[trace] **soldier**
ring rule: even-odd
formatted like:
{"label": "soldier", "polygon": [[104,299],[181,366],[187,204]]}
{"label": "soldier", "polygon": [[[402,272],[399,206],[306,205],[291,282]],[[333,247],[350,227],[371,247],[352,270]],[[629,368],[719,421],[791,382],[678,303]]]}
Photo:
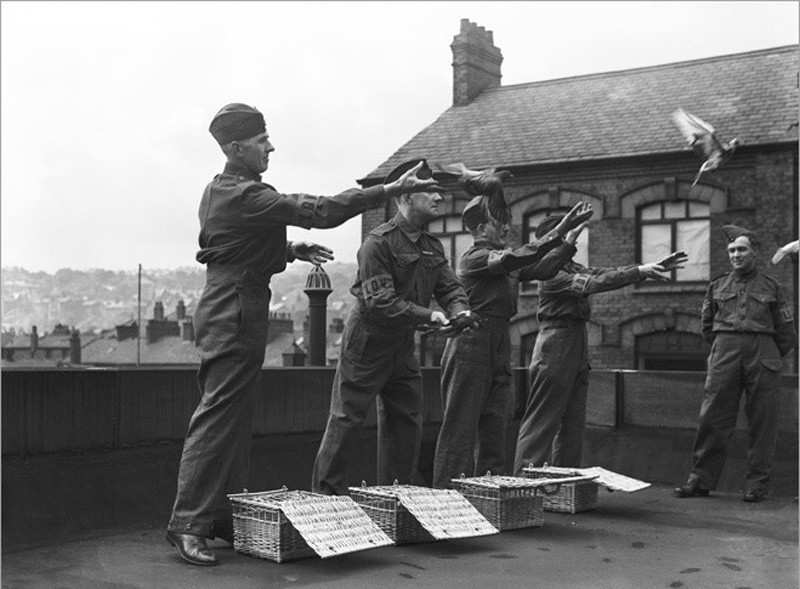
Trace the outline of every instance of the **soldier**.
{"label": "soldier", "polygon": [[[530,379],[528,398],[518,434],[514,470],[520,476],[524,467],[532,464],[539,466],[546,462],[559,466],[580,466],[584,431],[589,367],[585,325],[590,315],[590,307],[588,299],[591,294],[613,290],[648,279],[669,281],[663,274],[679,267],[686,259],[684,252],[674,252],[659,262],[615,268],[589,268],[572,261],[563,266],[554,278],[540,282],[538,312],[540,330],[535,342],[529,373]],[[561,215],[553,215],[545,218],[536,229],[536,237],[545,236],[561,219]]]}
{"label": "soldier", "polygon": [[241,492],[248,480],[252,417],[266,345],[271,276],[284,270],[287,262],[302,260],[320,264],[332,258],[331,249],[307,242],[289,242],[286,238],[286,226],[330,228],[362,212],[385,203],[387,197],[426,189],[435,181],[416,178],[416,169],[395,177],[389,183],[364,190],[352,189],[332,197],[280,193],[260,180],[274,149],[269,140],[263,115],[253,107],[238,103],[225,106],[212,119],[209,130],[227,158],[225,168],[205,189],[199,208],[200,227],[198,261],[207,265],[207,282],[194,316],[196,340],[201,362],[198,378],[202,398],[190,421],[179,469],[177,494],[166,539],[177,548],[180,557],[191,564],[208,566],[220,563],[205,541],[216,536],[231,543],[233,536],[231,512],[225,493]]}
{"label": "soldier", "polygon": [[[474,325],[465,292],[445,258],[443,247],[438,239],[423,230],[424,225],[437,216],[441,189],[433,187],[428,191],[415,194],[402,194],[396,198],[398,213],[393,219],[370,231],[358,253],[358,277],[351,290],[358,302],[346,321],[342,339],[341,352],[332,389],[329,420],[315,461],[312,479],[312,491],[325,494],[348,494],[347,468],[353,454],[358,432],[376,395],[378,420],[378,484],[413,483],[416,473],[422,430],[422,384],[419,363],[415,355],[414,327],[425,324],[450,325],[457,333]],[[422,168],[419,174],[429,178],[433,174],[425,160],[413,159],[402,164],[389,173],[384,182],[391,182],[411,169]],[[432,295],[447,313],[428,309]]]}
{"label": "soldier", "polygon": [[[472,199],[462,212],[462,220],[474,239],[474,245],[459,260],[458,274],[467,292],[471,309],[480,319],[479,325],[470,332],[448,340],[442,357],[441,386],[443,420],[436,446],[433,470],[433,487],[448,488],[452,478],[487,473],[506,474],[505,436],[512,400],[511,385],[509,319],[517,313],[518,281],[553,278],[561,266],[570,260],[576,251],[574,244],[562,239],[565,234],[590,218],[593,213],[590,205],[578,204],[546,235],[515,250],[507,247],[508,223],[494,218],[489,211],[487,196],[481,195]],[[493,175],[494,183],[500,184],[499,176]]]}
{"label": "soldier", "polygon": [[744,501],[757,502],[763,499],[768,491],[776,443],[778,402],[781,378],[782,359],[795,345],[793,314],[780,282],[758,269],[756,262],[760,244],[754,232],[728,224],[722,228],[729,242],[727,248],[732,271],[711,281],[702,308],[702,325],[704,338],[711,344],[705,389],[693,451],[693,465],[687,483],[675,489],[676,497],[704,497],[715,489],[726,459],[726,444],[734,430],[742,391],[748,396],[745,408],[750,430]]}

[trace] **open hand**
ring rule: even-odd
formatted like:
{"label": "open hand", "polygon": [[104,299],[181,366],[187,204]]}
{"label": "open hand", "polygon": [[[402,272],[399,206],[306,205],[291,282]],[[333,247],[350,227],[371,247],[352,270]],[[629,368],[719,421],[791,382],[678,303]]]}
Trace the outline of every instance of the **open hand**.
{"label": "open hand", "polygon": [[333,254],[332,250],[324,246],[309,242],[302,241],[298,242],[292,242],[292,248],[295,259],[309,262],[318,266],[328,261],[333,259]]}
{"label": "open hand", "polygon": [[683,268],[683,265],[688,259],[684,251],[678,251],[670,254],[657,262],[638,266],[640,271],[646,278],[664,282],[668,282],[671,278],[664,274],[673,270]]}
{"label": "open hand", "polygon": [[584,224],[592,217],[594,212],[591,203],[580,202],[571,209],[558,224],[555,229],[562,236],[566,234],[570,231]]}
{"label": "open hand", "polygon": [[425,162],[421,161],[417,165],[406,172],[395,181],[385,186],[390,192],[396,191],[400,193],[405,194],[430,191],[434,187],[438,186],[436,180],[432,177],[424,179],[418,177],[417,174],[422,168]]}

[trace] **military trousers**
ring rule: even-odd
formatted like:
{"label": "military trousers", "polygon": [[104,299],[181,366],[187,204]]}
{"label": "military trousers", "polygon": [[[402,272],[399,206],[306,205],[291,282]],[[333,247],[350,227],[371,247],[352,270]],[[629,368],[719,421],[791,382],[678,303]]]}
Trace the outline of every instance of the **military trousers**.
{"label": "military trousers", "polygon": [[436,446],[433,470],[433,487],[438,488],[450,488],[452,478],[478,476],[483,475],[490,471],[494,474],[506,474],[506,432],[512,406],[510,356],[511,350],[507,319],[489,317],[482,320],[481,326],[447,341],[441,361],[441,387],[443,419]]}
{"label": "military trousers", "polygon": [[734,431],[742,393],[746,392],[745,413],[748,421],[749,433],[746,480],[746,491],[766,492],[769,486],[776,445],[778,406],[782,361],[772,335],[755,333],[718,332],[712,344],[708,362],[708,371],[693,452],[693,465],[689,480],[704,489],[715,489],[726,459],[726,445]]}
{"label": "military trousers", "polygon": [[349,315],[343,332],[340,356],[332,387],[329,417],[312,473],[312,491],[332,495],[344,495],[348,493],[347,470],[355,452],[359,431],[377,396],[378,445],[377,485],[391,484],[396,480],[401,484],[415,484],[422,431],[422,381],[419,363],[416,357],[413,331],[392,329],[368,323],[360,309],[356,308]]}
{"label": "military trousers", "polygon": [[553,466],[579,467],[581,463],[586,410],[589,369],[585,323],[577,321],[542,324],[535,343],[529,373],[529,390],[524,414],[520,424],[514,462],[514,473],[521,477],[524,468],[530,465],[539,466],[546,462]]}
{"label": "military trousers", "polygon": [[249,476],[252,421],[266,346],[270,293],[266,276],[234,267],[210,265],[207,269],[207,281],[193,318],[197,346],[201,363],[198,376],[201,399],[190,421],[179,468],[177,493],[168,530],[214,538],[214,530],[230,530],[232,512],[226,494],[243,491]]}

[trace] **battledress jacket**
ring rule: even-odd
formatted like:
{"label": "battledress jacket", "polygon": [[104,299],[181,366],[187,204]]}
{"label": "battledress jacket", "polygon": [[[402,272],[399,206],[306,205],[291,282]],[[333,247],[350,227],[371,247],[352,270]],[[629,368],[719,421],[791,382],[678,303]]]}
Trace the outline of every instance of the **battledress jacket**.
{"label": "battledress jacket", "polygon": [[428,232],[410,224],[399,212],[393,219],[372,230],[367,236],[358,253],[358,276],[350,292],[357,298],[360,312],[364,314],[368,323],[394,329],[412,329],[418,325],[427,323],[431,316],[430,302],[433,297],[450,316],[469,308],[466,293],[446,259],[441,242]]}

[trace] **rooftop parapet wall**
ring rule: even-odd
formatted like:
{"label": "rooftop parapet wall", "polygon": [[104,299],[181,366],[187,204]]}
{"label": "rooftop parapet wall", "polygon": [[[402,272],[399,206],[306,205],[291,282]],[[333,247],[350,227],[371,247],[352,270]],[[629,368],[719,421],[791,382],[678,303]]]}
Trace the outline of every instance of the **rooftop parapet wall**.
{"label": "rooftop parapet wall", "polygon": [[[79,450],[116,449],[183,438],[191,415],[199,399],[195,367],[162,369],[144,368],[74,369],[6,369],[2,371],[2,455],[22,455]],[[587,415],[588,425],[617,428],[629,426],[659,429],[695,429],[703,393],[704,372],[619,371],[591,371]],[[329,367],[265,369],[262,374],[262,392],[255,411],[254,435],[288,434],[325,431],[334,369]],[[779,431],[798,438],[798,375],[783,375]],[[438,368],[424,368],[423,373],[426,424],[438,424],[441,420]],[[518,418],[524,405],[526,370],[516,368],[514,375]],[[746,422],[740,411],[737,429],[746,430]],[[366,425],[375,425],[374,408]]]}

